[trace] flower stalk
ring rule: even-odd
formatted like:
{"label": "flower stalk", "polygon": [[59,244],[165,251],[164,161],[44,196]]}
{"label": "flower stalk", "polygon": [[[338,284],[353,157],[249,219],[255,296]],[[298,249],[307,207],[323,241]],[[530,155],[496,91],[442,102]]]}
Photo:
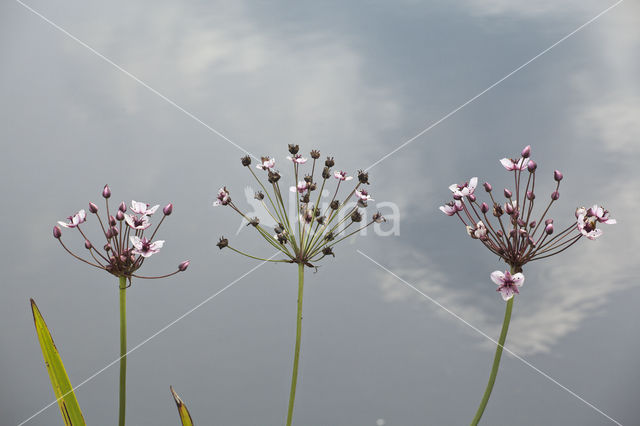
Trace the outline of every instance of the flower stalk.
{"label": "flower stalk", "polygon": [[119,296],[120,318],[120,355],[119,398],[119,417],[118,426],[125,426],[126,402],[126,380],[127,358],[127,336],[126,313],[126,300],[127,278],[122,276],[123,277],[119,277]]}
{"label": "flower stalk", "polygon": [[297,303],[296,326],[296,339],[294,351],[294,357],[290,393],[286,426],[291,426],[292,422],[294,407],[298,373],[298,368],[300,353],[301,342],[302,320],[303,293],[304,287],[304,264],[300,263],[298,265],[298,296]]}

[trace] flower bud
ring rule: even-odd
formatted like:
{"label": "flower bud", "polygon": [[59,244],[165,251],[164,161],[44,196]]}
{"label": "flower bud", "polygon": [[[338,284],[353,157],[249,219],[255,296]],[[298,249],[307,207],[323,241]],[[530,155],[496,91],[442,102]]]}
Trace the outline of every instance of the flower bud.
{"label": "flower bud", "polygon": [[529,226],[530,228],[534,228],[536,226],[537,222],[535,220],[531,222],[530,221]]}
{"label": "flower bud", "polygon": [[188,267],[191,261],[187,260],[182,262],[178,265],[178,270],[182,272],[186,270]]}
{"label": "flower bud", "polygon": [[89,211],[94,214],[98,212],[98,208],[94,203],[90,202],[89,205]]}
{"label": "flower bud", "polygon": [[475,202],[476,201],[476,197],[475,194],[469,194],[468,197],[471,202]]}
{"label": "flower bud", "polygon": [[119,233],[118,229],[114,226],[113,225],[110,229],[111,233],[112,231],[112,236],[117,236]]}
{"label": "flower bud", "polygon": [[551,199],[555,201],[556,200],[558,200],[560,195],[558,191],[554,191],[551,195]]}
{"label": "flower bud", "polygon": [[529,157],[531,152],[531,148],[530,145],[527,145],[522,151],[521,155],[523,158],[527,158]]}
{"label": "flower bud", "polygon": [[520,227],[524,227],[526,225],[523,219],[519,218],[518,220],[517,218],[517,223]]}
{"label": "flower bud", "polygon": [[490,192],[492,191],[492,187],[490,183],[486,182],[483,185],[486,192]]}
{"label": "flower bud", "polygon": [[108,243],[104,245],[103,249],[107,252],[111,250],[112,248],[110,244]]}
{"label": "flower bud", "polygon": [[113,236],[113,234],[112,229],[114,228],[110,228],[106,231],[105,235],[107,239],[111,239]]}
{"label": "flower bud", "polygon": [[480,209],[482,213],[487,213],[489,209],[489,205],[488,207],[487,203],[483,202],[480,207]]}
{"label": "flower bud", "polygon": [[90,241],[87,240],[86,239],[84,244],[86,249],[88,249],[88,250],[92,248],[92,245]]}
{"label": "flower bud", "polygon": [[122,211],[118,210],[118,212],[116,214],[116,218],[119,222],[120,221],[124,220],[124,213]]}
{"label": "flower bud", "polygon": [[529,245],[533,247],[535,247],[535,242],[531,236],[530,235],[527,239]]}
{"label": "flower bud", "polygon": [[552,223],[549,223],[545,228],[545,232],[549,235],[551,235],[553,233],[554,229],[554,227]]}
{"label": "flower bud", "polygon": [[500,238],[502,238],[504,236],[504,232],[501,230],[497,230],[499,231],[496,231],[497,236]]}
{"label": "flower bud", "polygon": [[529,172],[533,172],[535,171],[537,167],[537,163],[535,161],[531,160],[528,163],[527,168]]}
{"label": "flower bud", "polygon": [[511,198],[512,196],[512,192],[506,188],[504,190],[504,196],[507,198]]}
{"label": "flower bud", "polygon": [[107,184],[105,185],[102,192],[102,196],[106,199],[110,198],[111,194],[111,191]]}
{"label": "flower bud", "polygon": [[115,217],[113,216],[109,216],[109,225],[113,227],[114,226],[115,226],[117,222],[116,221]]}
{"label": "flower bud", "polygon": [[535,193],[534,195],[533,191],[527,191],[526,194],[527,199],[531,201],[535,199]]}
{"label": "flower bud", "polygon": [[560,171],[556,170],[554,172],[554,180],[556,180],[558,182],[562,180],[563,179],[563,175]]}
{"label": "flower bud", "polygon": [[124,201],[119,204],[118,210],[124,213],[125,212],[127,211],[127,207],[125,202]]}
{"label": "flower bud", "polygon": [[173,207],[172,203],[168,203],[163,209],[163,214],[167,216],[171,214],[173,209]]}
{"label": "flower bud", "polygon": [[505,212],[510,215],[514,213],[515,210],[512,204],[510,203],[505,203]]}
{"label": "flower bud", "polygon": [[248,167],[251,163],[251,157],[248,155],[247,155],[241,158],[241,164],[246,167]]}
{"label": "flower bud", "polygon": [[288,144],[288,148],[289,152],[293,155],[297,154],[299,150],[299,145],[295,144],[297,145],[292,144]]}
{"label": "flower bud", "polygon": [[62,233],[61,232],[60,228],[58,226],[54,226],[53,229],[53,234],[54,238],[58,239],[61,238]]}
{"label": "flower bud", "polygon": [[548,225],[553,223],[553,219],[552,218],[548,218],[550,219],[545,220],[545,225]]}

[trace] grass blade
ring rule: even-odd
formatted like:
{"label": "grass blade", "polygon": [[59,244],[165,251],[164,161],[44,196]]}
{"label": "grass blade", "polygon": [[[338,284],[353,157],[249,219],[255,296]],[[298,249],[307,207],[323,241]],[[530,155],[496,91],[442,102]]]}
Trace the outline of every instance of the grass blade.
{"label": "grass blade", "polygon": [[172,386],[170,386],[170,389],[177,406],[182,425],[183,426],[193,426],[193,421],[189,412],[185,404],[174,390]]}
{"label": "grass blade", "polygon": [[66,426],[82,426],[86,425],[76,397],[60,356],[51,335],[43,318],[34,300],[30,300],[34,319],[34,323],[46,366],[62,416]]}

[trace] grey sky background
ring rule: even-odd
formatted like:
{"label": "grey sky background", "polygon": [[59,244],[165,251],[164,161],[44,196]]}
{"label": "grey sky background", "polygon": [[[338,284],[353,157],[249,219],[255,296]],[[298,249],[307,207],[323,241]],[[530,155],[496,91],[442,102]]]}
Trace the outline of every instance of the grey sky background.
{"label": "grey sky background", "polygon": [[[512,182],[497,159],[515,155],[528,143],[538,164],[538,198],[546,198],[553,188],[552,170],[564,171],[560,200],[550,214],[559,224],[571,222],[576,206],[603,203],[617,220],[598,241],[582,241],[562,255],[527,265],[525,286],[516,301],[507,346],[624,425],[637,424],[639,416],[638,257],[637,185],[640,154],[640,10],[636,2],[626,1],[370,171],[371,191],[376,201],[392,201],[400,207],[400,235],[381,237],[372,233],[337,248],[337,256],[306,279],[301,370],[295,416],[298,425],[373,425],[381,418],[390,426],[466,424],[472,417],[486,384],[494,345],[355,252],[358,248],[493,337],[497,337],[505,307],[488,275],[504,266],[467,236],[461,224],[436,209],[450,198],[449,185],[476,176],[500,189]],[[72,260],[50,236],[53,224],[99,198],[103,184],[112,186],[113,199],[175,205],[159,234],[166,246],[145,265],[145,274],[170,272],[184,258],[193,261],[187,272],[163,281],[135,281],[128,292],[129,342],[132,347],[257,264],[214,246],[221,234],[255,254],[272,255],[267,245],[248,230],[235,235],[240,222],[230,210],[211,207],[217,188],[226,184],[237,201],[252,182],[238,160],[242,152],[14,2],[0,4],[0,50],[3,55],[0,110],[1,162],[3,296],[0,301],[0,423],[14,426],[54,399],[34,330],[28,300],[33,296],[46,319],[73,383],[78,383],[118,356],[117,279]],[[283,163],[288,142],[336,156],[338,167],[352,172],[369,165],[615,2],[579,1],[462,0],[454,2],[155,2],[33,1],[28,4],[255,155],[272,155]],[[295,331],[296,268],[291,265],[265,265],[129,356],[128,422],[132,425],[179,424],[168,386],[173,384],[200,425],[281,425],[285,414]],[[614,424],[513,357],[505,356],[484,421],[485,425]],[[117,415],[117,364],[76,391],[89,424],[113,424]],[[62,424],[55,405],[27,424]],[[67,230],[64,240],[82,252],[82,240]]]}

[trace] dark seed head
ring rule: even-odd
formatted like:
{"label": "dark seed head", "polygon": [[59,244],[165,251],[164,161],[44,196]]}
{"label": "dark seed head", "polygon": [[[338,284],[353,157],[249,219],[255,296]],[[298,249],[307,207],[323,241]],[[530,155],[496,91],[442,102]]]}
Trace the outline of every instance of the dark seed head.
{"label": "dark seed head", "polygon": [[337,210],[338,209],[340,204],[338,200],[333,200],[330,204],[330,208],[333,210]]}
{"label": "dark seed head", "polygon": [[247,155],[241,158],[241,164],[246,167],[248,167],[251,163],[251,157],[248,155]]}
{"label": "dark seed head", "polygon": [[221,237],[218,243],[216,245],[220,248],[218,249],[222,249],[228,246],[228,241],[226,238],[222,237]]}
{"label": "dark seed head", "polygon": [[293,155],[297,154],[299,150],[299,145],[295,144],[288,144],[288,148],[289,152]]}
{"label": "dark seed head", "polygon": [[313,150],[310,152],[310,156],[314,159],[318,159],[320,156],[320,152],[317,150]]}
{"label": "dark seed head", "polygon": [[358,178],[360,183],[363,184],[369,184],[368,177],[368,173],[367,173],[363,170],[359,170],[358,173]]}
{"label": "dark seed head", "polygon": [[327,157],[327,159],[325,161],[325,166],[330,168],[334,166],[335,164],[334,158],[332,157]]}
{"label": "dark seed head", "polygon": [[351,219],[352,221],[357,223],[362,221],[362,217],[361,213],[357,210],[355,210],[351,215]]}

